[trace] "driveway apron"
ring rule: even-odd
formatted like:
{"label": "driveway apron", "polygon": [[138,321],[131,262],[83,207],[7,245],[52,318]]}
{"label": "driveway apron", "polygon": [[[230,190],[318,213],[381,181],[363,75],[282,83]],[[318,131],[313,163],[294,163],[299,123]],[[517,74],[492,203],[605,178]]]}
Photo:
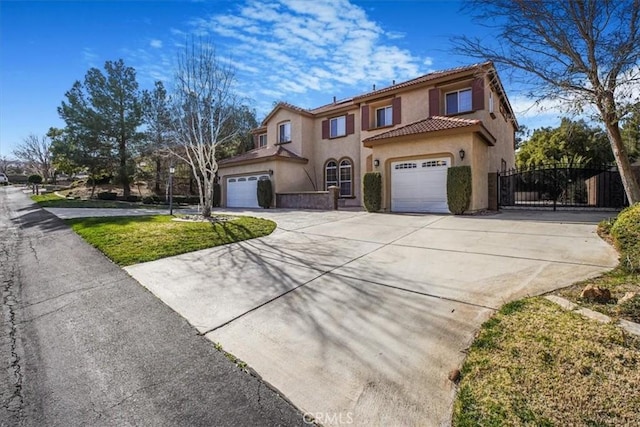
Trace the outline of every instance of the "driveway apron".
{"label": "driveway apron", "polygon": [[456,387],[447,379],[449,371],[460,366],[478,328],[501,305],[516,298],[543,293],[607,271],[617,264],[617,253],[596,235],[596,222],[607,215],[566,213],[553,215],[510,212],[486,216],[395,215],[347,212],[253,211],[225,211],[271,218],[279,224],[272,236],[127,267],[127,272],[185,318],[205,336],[245,362],[312,418],[325,425],[448,425]]}

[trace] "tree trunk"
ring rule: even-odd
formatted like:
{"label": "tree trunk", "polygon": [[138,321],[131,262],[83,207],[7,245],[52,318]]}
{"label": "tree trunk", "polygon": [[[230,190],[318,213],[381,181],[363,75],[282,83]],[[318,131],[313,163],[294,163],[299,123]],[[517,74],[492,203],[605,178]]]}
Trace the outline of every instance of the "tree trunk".
{"label": "tree trunk", "polygon": [[160,193],[160,185],[161,175],[160,171],[161,167],[161,160],[158,156],[156,159],[156,170],[155,189],[155,193],[158,194]]}
{"label": "tree trunk", "polygon": [[619,127],[617,123],[612,123],[607,120],[605,125],[614,156],[628,200],[630,205],[640,202],[640,186],[634,174],[624,145]]}
{"label": "tree trunk", "polygon": [[119,170],[120,180],[122,185],[124,198],[130,196],[130,191],[129,177],[128,177],[126,161],[127,160],[126,151],[126,142],[122,138],[119,144],[120,164],[120,172]]}

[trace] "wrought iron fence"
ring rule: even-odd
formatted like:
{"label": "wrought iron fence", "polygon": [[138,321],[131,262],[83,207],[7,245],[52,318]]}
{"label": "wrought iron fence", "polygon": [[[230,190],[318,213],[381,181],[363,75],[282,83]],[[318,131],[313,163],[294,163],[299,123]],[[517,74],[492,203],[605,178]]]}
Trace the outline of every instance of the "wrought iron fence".
{"label": "wrought iron fence", "polygon": [[597,166],[585,165],[552,164],[504,171],[498,174],[499,204],[503,206],[541,207],[557,209],[558,207],[587,208],[601,207],[606,208],[620,208],[628,204],[620,176],[616,166],[608,165]]}

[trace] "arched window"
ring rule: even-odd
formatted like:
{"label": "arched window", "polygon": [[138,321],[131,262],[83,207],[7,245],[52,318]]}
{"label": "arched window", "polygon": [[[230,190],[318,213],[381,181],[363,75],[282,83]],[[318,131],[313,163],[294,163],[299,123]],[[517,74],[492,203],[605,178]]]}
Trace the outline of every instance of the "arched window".
{"label": "arched window", "polygon": [[340,192],[340,196],[344,197],[347,196],[352,196],[352,165],[351,161],[347,159],[343,159],[340,163],[339,172]]}
{"label": "arched window", "polygon": [[338,186],[338,173],[337,162],[334,160],[330,160],[326,163],[325,170],[325,191],[331,186]]}
{"label": "arched window", "polygon": [[349,197],[353,195],[353,165],[351,160],[347,158],[343,158],[339,162],[333,159],[328,160],[325,165],[325,191],[331,186],[337,186],[340,190],[340,197]]}

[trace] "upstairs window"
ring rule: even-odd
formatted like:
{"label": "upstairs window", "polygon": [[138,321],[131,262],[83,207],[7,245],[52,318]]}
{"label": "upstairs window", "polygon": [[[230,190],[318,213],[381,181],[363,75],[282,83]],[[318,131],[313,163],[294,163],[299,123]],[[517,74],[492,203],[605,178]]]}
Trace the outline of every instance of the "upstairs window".
{"label": "upstairs window", "polygon": [[291,141],[291,123],[289,122],[285,122],[279,125],[279,137],[278,142],[281,143],[286,143]]}
{"label": "upstairs window", "polygon": [[330,138],[334,138],[344,136],[346,135],[346,116],[341,116],[334,118],[330,119]]}
{"label": "upstairs window", "polygon": [[454,114],[471,111],[472,109],[472,93],[471,89],[459,90],[461,91],[450,92],[446,94],[446,115]]}
{"label": "upstairs window", "polygon": [[264,134],[260,134],[258,137],[258,147],[261,148],[266,147],[267,145],[267,135],[265,132]]}
{"label": "upstairs window", "polygon": [[392,106],[388,106],[376,109],[376,121],[375,123],[376,127],[382,127],[389,126],[393,125],[393,110]]}

